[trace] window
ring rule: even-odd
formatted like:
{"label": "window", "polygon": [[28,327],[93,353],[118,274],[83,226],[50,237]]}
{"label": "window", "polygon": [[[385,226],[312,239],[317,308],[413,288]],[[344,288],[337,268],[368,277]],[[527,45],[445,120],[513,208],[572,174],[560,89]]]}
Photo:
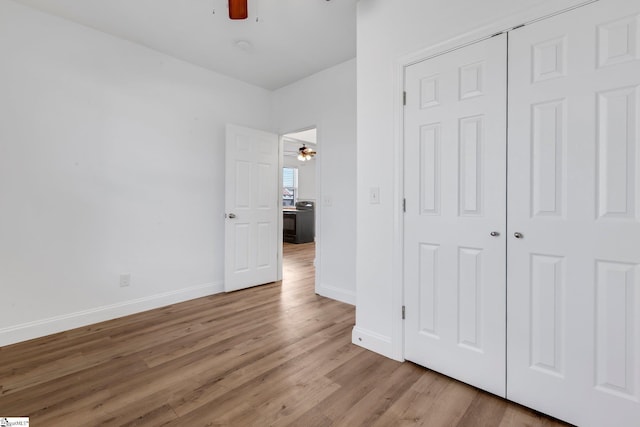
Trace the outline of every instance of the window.
{"label": "window", "polygon": [[283,206],[288,207],[286,206],[294,207],[297,200],[298,180],[298,169],[294,168],[284,167],[283,170]]}

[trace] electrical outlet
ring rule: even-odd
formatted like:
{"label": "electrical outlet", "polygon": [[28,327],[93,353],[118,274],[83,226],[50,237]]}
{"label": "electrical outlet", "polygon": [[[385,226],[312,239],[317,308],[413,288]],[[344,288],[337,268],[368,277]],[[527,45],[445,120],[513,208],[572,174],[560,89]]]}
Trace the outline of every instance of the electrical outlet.
{"label": "electrical outlet", "polygon": [[127,273],[128,274],[121,274],[119,284],[120,282],[120,287],[129,287],[131,284],[131,275]]}

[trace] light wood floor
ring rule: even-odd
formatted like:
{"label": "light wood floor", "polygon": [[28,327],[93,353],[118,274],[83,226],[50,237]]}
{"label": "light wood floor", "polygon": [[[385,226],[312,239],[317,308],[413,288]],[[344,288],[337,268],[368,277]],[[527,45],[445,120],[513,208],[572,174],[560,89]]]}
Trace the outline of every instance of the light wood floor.
{"label": "light wood floor", "polygon": [[120,426],[124,425],[173,426],[394,426],[415,425],[438,426],[559,426],[563,424],[413,364],[395,362],[351,344],[351,332],[354,322],[354,307],[315,295],[313,291],[313,244],[293,245],[288,243],[285,247],[284,281],[234,293],[211,296],[6,347],[0,348],[0,416],[30,416],[31,426]]}

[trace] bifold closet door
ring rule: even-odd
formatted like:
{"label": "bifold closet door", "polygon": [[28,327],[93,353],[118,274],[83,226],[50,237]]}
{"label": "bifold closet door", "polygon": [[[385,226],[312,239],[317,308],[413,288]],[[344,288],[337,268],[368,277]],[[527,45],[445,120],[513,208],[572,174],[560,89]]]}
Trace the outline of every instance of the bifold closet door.
{"label": "bifold closet door", "polygon": [[506,35],[502,34],[407,67],[405,78],[407,97],[405,112],[405,191],[406,203],[404,243],[405,303],[405,358],[427,367],[501,396],[505,396],[505,318],[506,288],[505,284],[506,176]]}
{"label": "bifold closet door", "polygon": [[640,426],[640,2],[627,0],[603,0],[509,32],[508,279],[507,398],[581,426]]}

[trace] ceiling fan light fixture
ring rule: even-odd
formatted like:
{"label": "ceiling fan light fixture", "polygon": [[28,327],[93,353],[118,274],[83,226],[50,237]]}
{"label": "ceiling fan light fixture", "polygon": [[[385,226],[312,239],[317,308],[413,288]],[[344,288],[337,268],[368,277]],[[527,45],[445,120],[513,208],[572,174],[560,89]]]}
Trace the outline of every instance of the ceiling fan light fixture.
{"label": "ceiling fan light fixture", "polygon": [[312,149],[307,147],[304,143],[299,149],[298,160],[302,161],[306,161],[310,160],[316,155],[316,151]]}
{"label": "ceiling fan light fixture", "polygon": [[248,13],[247,0],[228,0],[229,10],[229,18],[233,20],[238,20],[247,19]]}

